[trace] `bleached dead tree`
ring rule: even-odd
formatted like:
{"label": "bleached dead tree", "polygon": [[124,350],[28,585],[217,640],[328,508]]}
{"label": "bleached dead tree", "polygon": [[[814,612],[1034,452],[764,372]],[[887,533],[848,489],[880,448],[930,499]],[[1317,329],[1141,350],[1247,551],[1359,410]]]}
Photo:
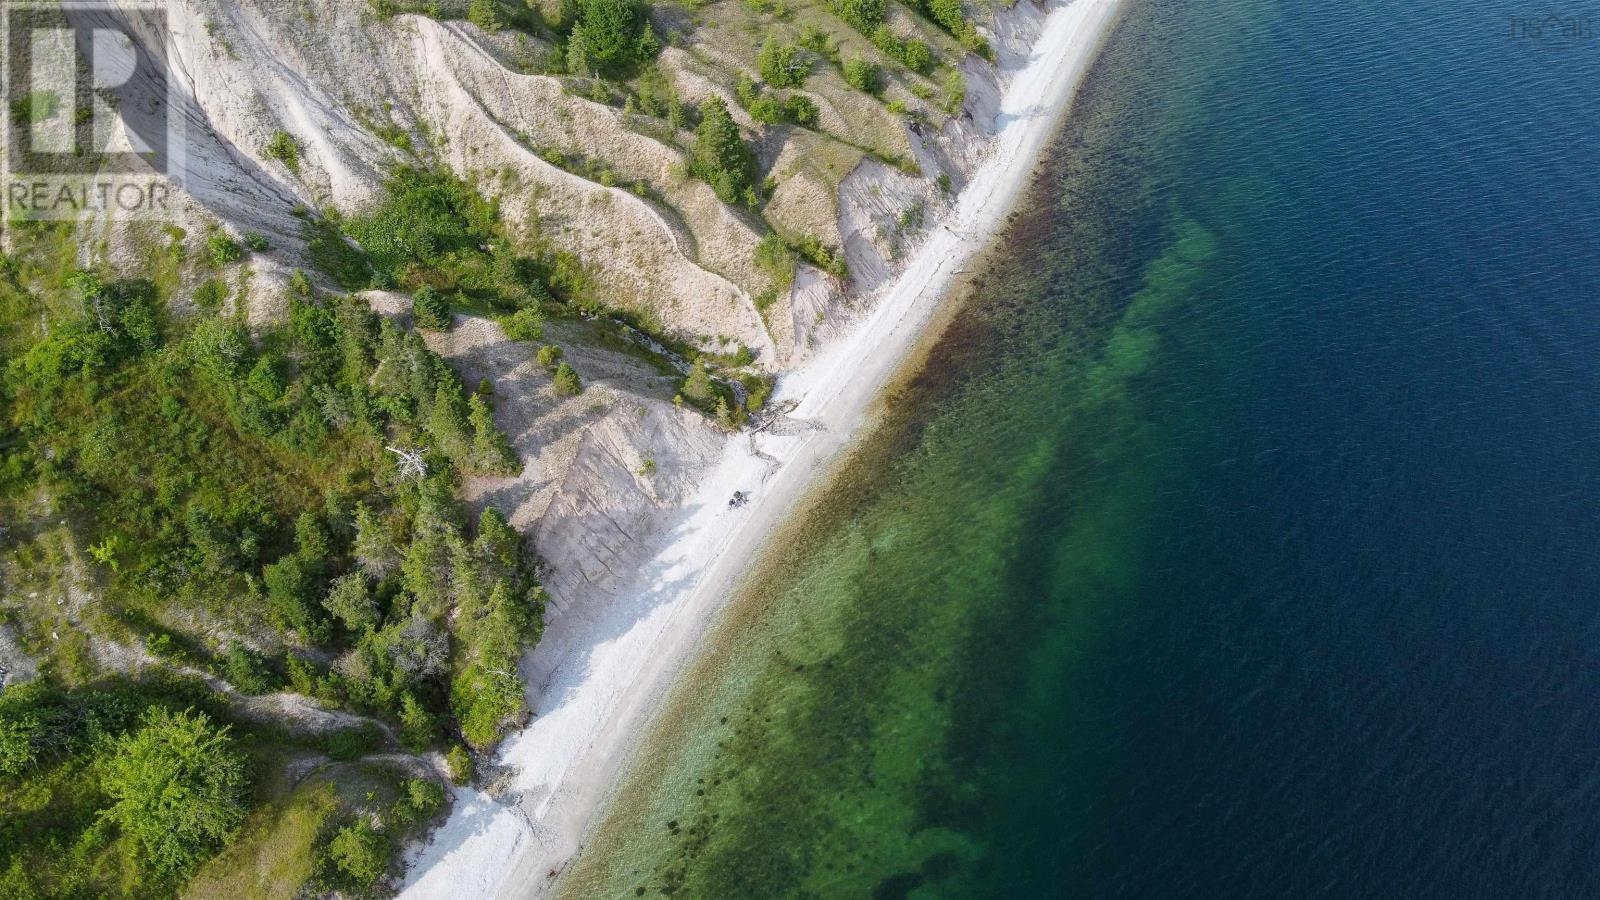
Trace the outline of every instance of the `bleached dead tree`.
{"label": "bleached dead tree", "polygon": [[400,474],[402,478],[413,477],[420,481],[427,476],[427,467],[420,450],[414,449],[402,449],[391,446],[386,446],[387,451],[395,454],[399,459]]}

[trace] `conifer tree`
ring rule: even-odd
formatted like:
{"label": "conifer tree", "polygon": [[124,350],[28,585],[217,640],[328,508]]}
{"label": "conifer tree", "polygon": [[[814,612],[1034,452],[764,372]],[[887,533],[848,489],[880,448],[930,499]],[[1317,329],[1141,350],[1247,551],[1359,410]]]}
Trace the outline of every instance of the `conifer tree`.
{"label": "conifer tree", "polygon": [[413,301],[413,319],[417,327],[433,330],[447,330],[452,326],[448,302],[440,292],[429,286],[424,286],[416,290]]}
{"label": "conifer tree", "polygon": [[458,392],[450,385],[440,385],[434,392],[432,409],[427,421],[427,427],[443,452],[463,469],[471,467],[462,464],[468,463],[471,444],[466,405]]}
{"label": "conifer tree", "polygon": [[710,183],[720,199],[728,203],[737,202],[751,184],[753,156],[745,144],[724,100],[714,96],[702,109],[702,119],[696,131],[691,167],[695,175]]}
{"label": "conifer tree", "polygon": [[393,538],[385,522],[364,505],[358,505],[355,513],[356,533],[353,555],[368,575],[379,580],[391,573],[399,561]]}
{"label": "conifer tree", "polygon": [[514,474],[518,469],[519,461],[505,434],[496,426],[489,405],[481,395],[475,394],[468,398],[469,421],[472,431],[472,454],[475,466],[480,471],[504,475]]}

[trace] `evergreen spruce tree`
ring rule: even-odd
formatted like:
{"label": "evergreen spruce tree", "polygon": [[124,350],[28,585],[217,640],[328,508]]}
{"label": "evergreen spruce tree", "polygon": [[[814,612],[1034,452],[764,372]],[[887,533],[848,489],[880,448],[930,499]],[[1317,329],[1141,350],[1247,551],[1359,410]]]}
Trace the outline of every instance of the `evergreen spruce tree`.
{"label": "evergreen spruce tree", "polygon": [[691,166],[694,174],[710,183],[720,199],[727,203],[738,202],[751,184],[753,161],[752,153],[745,144],[724,100],[714,96],[702,109],[702,120],[697,127]]}
{"label": "evergreen spruce tree", "polygon": [[385,522],[364,505],[357,505],[355,518],[356,536],[353,551],[354,557],[368,575],[379,580],[393,572],[399,561],[393,538]]}
{"label": "evergreen spruce tree", "polygon": [[428,430],[444,453],[462,468],[469,468],[470,456],[471,444],[466,404],[452,385],[439,385],[435,391],[431,412],[427,421]]}
{"label": "evergreen spruce tree", "polygon": [[451,325],[449,305],[445,298],[440,292],[429,286],[423,286],[416,291],[413,300],[413,319],[417,327],[433,330],[448,330]]}
{"label": "evergreen spruce tree", "polygon": [[480,471],[504,475],[514,474],[518,469],[518,459],[506,436],[495,424],[490,407],[481,395],[475,394],[468,399],[469,421],[472,431],[472,454],[475,465]]}

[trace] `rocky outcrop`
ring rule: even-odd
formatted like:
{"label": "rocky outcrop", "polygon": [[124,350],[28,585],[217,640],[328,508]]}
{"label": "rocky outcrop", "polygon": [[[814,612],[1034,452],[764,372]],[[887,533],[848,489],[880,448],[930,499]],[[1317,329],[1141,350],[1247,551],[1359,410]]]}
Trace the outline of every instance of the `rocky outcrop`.
{"label": "rocky outcrop", "polygon": [[[460,315],[450,331],[424,333],[428,346],[447,359],[471,386],[489,380],[497,425],[510,437],[524,468],[513,476],[467,478],[464,497],[472,506],[492,505],[506,514],[512,525],[531,537],[543,565],[543,580],[552,597],[553,617],[612,587],[613,579],[644,558],[671,511],[677,510],[728,438],[698,414],[678,408],[669,400],[678,382],[624,353],[584,343],[574,324],[555,325],[550,336],[570,349],[567,359],[583,376],[587,388],[576,397],[561,397],[552,389],[550,374],[536,362],[533,346],[509,340],[493,321]],[[382,303],[391,314],[404,313],[394,294],[368,296]]]}
{"label": "rocky outcrop", "polygon": [[22,648],[11,626],[0,624],[0,689],[32,680],[38,674],[36,662]]}
{"label": "rocky outcrop", "polygon": [[550,570],[546,580],[557,614],[563,614],[589,597],[608,596],[648,558],[668,517],[679,509],[721,450],[725,438],[705,424],[703,418],[662,403],[649,402],[615,408],[586,431],[559,492],[549,506],[537,532],[536,543]]}
{"label": "rocky outcrop", "polygon": [[[838,233],[851,274],[850,292],[863,299],[862,307],[903,270],[903,262],[948,209],[950,200],[961,191],[970,175],[988,158],[998,128],[1000,103],[1005,87],[1027,61],[1042,26],[1047,11],[1030,0],[1021,0],[1013,5],[996,8],[992,24],[984,30],[996,57],[993,65],[969,54],[960,66],[968,89],[961,114],[950,118],[938,129],[913,123],[908,126],[910,145],[921,174],[914,177],[872,158],[863,159],[838,188]],[[942,188],[937,182],[941,175],[947,180]]]}

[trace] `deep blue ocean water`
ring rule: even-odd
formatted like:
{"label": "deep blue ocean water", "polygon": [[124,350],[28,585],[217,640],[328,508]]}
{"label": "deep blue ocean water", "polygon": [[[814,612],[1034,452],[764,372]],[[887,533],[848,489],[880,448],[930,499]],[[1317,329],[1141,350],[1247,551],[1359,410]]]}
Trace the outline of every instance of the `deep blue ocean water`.
{"label": "deep blue ocean water", "polygon": [[[1151,149],[1096,188],[1106,198],[1132,186],[1149,202],[1120,212],[1133,242],[1119,260],[1153,256],[1176,215],[1205,227],[1217,246],[1194,279],[1148,324],[1160,347],[1132,386],[1124,432],[1075,434],[1058,470],[1061,490],[1033,510],[1039,544],[1012,569],[1044,576],[1086,549],[1060,527],[1085,485],[1129,463],[1082,449],[1104,439],[1162,471],[1127,533],[1127,582],[1088,589],[1069,579],[1039,586],[1056,604],[1093,606],[1035,670],[1075,699],[1033,709],[1032,731],[991,742],[978,713],[966,731],[969,764],[992,772],[989,840],[1000,860],[996,895],[1056,891],[1095,896],[1579,897],[1600,895],[1600,174],[1600,6],[1454,1],[1200,4],[1151,0],[1132,17],[1102,66],[1092,103],[1128,113]],[[1092,154],[1116,154],[1115,129],[1088,147]]]}
{"label": "deep blue ocean water", "polygon": [[657,749],[623,813],[639,820],[595,853],[617,895],[960,897],[1600,897],[1600,45],[1596,2],[1137,0],[1089,80],[1005,246],[917,379],[895,396],[884,433],[842,481],[807,545],[746,610]]}

